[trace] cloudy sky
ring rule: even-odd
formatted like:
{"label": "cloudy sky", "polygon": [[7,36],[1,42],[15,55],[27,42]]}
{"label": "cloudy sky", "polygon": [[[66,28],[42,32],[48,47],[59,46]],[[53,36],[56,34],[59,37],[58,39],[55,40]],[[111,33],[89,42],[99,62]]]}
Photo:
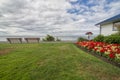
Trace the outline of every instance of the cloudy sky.
{"label": "cloudy sky", "polygon": [[67,36],[65,35],[71,36],[84,34],[86,33],[84,32],[91,31],[95,34],[98,34],[99,30],[100,29],[96,27],[95,24],[103,20],[118,14],[120,13],[120,0],[0,0],[0,35],[38,35],[42,36],[47,34],[58,35],[62,35]]}

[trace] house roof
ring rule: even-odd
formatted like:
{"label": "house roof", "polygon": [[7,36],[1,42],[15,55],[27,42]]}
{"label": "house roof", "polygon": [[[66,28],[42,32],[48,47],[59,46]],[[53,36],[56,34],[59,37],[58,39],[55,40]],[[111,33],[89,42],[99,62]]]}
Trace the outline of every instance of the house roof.
{"label": "house roof", "polygon": [[117,15],[112,17],[103,21],[96,24],[94,25],[101,25],[111,23],[120,21],[120,14]]}

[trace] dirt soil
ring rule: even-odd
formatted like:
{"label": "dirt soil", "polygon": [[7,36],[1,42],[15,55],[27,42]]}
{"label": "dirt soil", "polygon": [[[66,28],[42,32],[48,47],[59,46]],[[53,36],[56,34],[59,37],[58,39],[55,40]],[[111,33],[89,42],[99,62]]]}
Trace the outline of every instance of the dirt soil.
{"label": "dirt soil", "polygon": [[0,55],[2,55],[10,53],[13,49],[9,48],[4,49],[0,50]]}

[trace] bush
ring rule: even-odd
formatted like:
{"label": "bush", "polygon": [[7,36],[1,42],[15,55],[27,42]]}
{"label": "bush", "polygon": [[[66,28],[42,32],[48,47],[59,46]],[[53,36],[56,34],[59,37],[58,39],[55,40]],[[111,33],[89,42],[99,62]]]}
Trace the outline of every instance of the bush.
{"label": "bush", "polygon": [[116,44],[120,44],[120,36],[118,33],[114,34],[107,36],[99,35],[92,40],[99,42],[103,42],[113,44],[111,43]]}
{"label": "bush", "polygon": [[93,41],[102,42],[104,41],[104,36],[103,35],[99,35],[93,39]]}
{"label": "bush", "polygon": [[88,40],[82,37],[80,37],[79,36],[78,41],[88,41]]}
{"label": "bush", "polygon": [[42,40],[44,41],[55,41],[55,38],[52,36],[51,35],[47,35],[45,38],[45,39]]}
{"label": "bush", "polygon": [[111,36],[120,36],[120,34],[118,33],[114,33],[114,34],[109,35]]}
{"label": "bush", "polygon": [[104,42],[108,43],[112,43],[111,44],[113,43],[116,44],[120,44],[120,36],[118,35],[109,35],[111,36],[107,36],[104,38]]}

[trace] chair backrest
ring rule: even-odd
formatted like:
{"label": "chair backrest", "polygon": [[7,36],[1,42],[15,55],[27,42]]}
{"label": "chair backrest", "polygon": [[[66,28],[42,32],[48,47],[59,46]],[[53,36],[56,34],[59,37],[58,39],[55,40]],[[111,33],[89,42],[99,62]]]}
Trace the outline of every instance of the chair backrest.
{"label": "chair backrest", "polygon": [[40,39],[41,38],[23,38],[25,39],[27,43],[39,43]]}
{"label": "chair backrest", "polygon": [[9,43],[22,43],[22,38],[6,38]]}

